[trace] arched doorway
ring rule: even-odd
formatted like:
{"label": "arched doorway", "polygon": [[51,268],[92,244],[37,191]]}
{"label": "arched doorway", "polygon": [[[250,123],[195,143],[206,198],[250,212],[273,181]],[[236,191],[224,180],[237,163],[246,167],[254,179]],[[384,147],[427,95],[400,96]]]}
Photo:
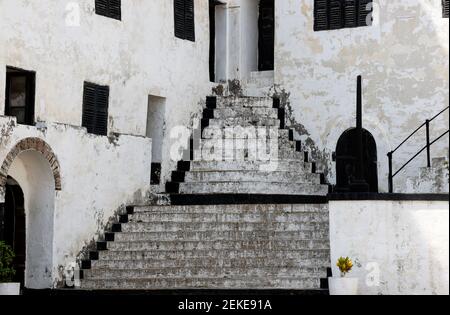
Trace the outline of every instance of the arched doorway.
{"label": "arched doorway", "polygon": [[16,273],[14,278],[14,282],[20,282],[23,288],[25,277],[26,245],[26,223],[24,199],[23,191],[18,183],[13,178],[8,177],[5,189],[5,203],[0,212],[0,241],[3,241],[12,248],[15,254],[15,258],[13,264]]}
{"label": "arched doorway", "polygon": [[4,217],[2,231],[3,237],[7,238],[14,247],[17,258],[16,269],[19,275],[23,274],[25,288],[42,289],[53,287],[54,276],[57,268],[53,264],[53,246],[55,195],[55,190],[61,190],[60,168],[58,160],[49,146],[43,141],[37,138],[28,138],[19,142],[10,152],[5,159],[0,170],[0,187],[5,193],[5,201],[2,212]]}
{"label": "arched doorway", "polygon": [[[352,192],[350,184],[355,177],[358,152],[357,137],[357,128],[346,130],[338,141],[336,152],[336,192]],[[369,131],[363,129],[363,176],[365,180],[369,185],[369,192],[378,193],[378,178],[377,155],[377,147],[375,139]]]}

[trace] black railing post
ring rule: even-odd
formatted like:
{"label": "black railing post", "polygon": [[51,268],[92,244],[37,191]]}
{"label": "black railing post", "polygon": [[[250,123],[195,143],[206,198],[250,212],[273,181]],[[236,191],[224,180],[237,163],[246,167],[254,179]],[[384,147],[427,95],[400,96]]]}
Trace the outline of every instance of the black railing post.
{"label": "black railing post", "polygon": [[431,166],[431,157],[430,140],[430,120],[426,120],[426,136],[427,154],[427,167],[430,168]]}
{"label": "black railing post", "polygon": [[394,190],[393,185],[393,152],[389,152],[388,154],[389,164],[389,193],[393,193]]}

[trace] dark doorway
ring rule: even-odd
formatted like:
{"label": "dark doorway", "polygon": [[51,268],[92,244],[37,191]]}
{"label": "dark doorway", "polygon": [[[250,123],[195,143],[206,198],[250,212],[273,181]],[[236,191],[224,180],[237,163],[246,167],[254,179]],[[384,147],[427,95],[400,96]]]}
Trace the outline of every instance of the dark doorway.
{"label": "dark doorway", "polygon": [[15,257],[13,265],[16,272],[14,279],[14,282],[20,282],[23,288],[24,284],[26,252],[26,222],[23,191],[16,181],[9,177],[7,183],[6,187],[5,204],[0,209],[0,240],[11,246],[15,253]]}
{"label": "dark doorway", "polygon": [[[357,148],[357,129],[355,128],[346,131],[340,138],[337,145],[336,154],[336,175],[337,179],[336,192],[352,192],[350,186],[350,185],[355,177],[356,169],[356,165],[358,153]],[[377,147],[375,139],[368,130],[363,130],[363,175],[365,180],[369,185],[369,192],[378,193],[378,181],[377,158]]]}
{"label": "dark doorway", "polygon": [[209,67],[209,72],[210,80],[211,82],[215,82],[216,75],[215,75],[216,53],[216,6],[220,4],[217,0],[209,0],[209,9],[210,31],[210,44]]}
{"label": "dark doorway", "polygon": [[274,70],[274,53],[275,31],[275,11],[274,0],[260,0],[259,11],[259,19],[258,24],[259,34],[258,57],[258,65],[259,71],[270,71]]}
{"label": "dark doorway", "polygon": [[35,74],[34,72],[22,70],[10,67],[7,67],[6,75],[5,114],[7,116],[13,116],[17,118],[18,124],[30,125],[34,125],[35,90]]}

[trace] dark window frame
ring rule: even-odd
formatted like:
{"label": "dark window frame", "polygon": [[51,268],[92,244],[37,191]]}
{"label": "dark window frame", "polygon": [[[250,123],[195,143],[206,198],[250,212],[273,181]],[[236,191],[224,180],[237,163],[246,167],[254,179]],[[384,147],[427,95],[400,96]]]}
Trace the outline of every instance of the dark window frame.
{"label": "dark window frame", "polygon": [[36,72],[8,66],[6,68],[6,75],[5,98],[5,108],[4,110],[5,116],[9,116],[16,117],[12,112],[12,108],[10,105],[10,87],[12,77],[26,77],[26,89],[25,93],[26,95],[25,106],[23,107],[24,113],[24,121],[17,120],[18,124],[34,126],[35,124],[35,103],[36,81]]}
{"label": "dark window frame", "polygon": [[189,41],[194,42],[196,41],[195,24],[195,4],[194,0],[173,0],[174,18],[174,31],[175,37],[180,39]]}
{"label": "dark window frame", "polygon": [[121,21],[122,15],[121,4],[121,0],[95,0],[95,13],[98,15],[110,18]]}
{"label": "dark window frame", "polygon": [[82,126],[87,129],[88,133],[100,136],[108,136],[109,98],[110,90],[109,86],[101,85],[85,81],[83,88],[83,98],[82,121]]}
{"label": "dark window frame", "polygon": [[373,0],[314,0],[314,31],[325,31],[342,29],[347,28],[367,27],[372,25],[372,21],[367,25],[367,16],[373,14],[373,4],[370,9],[371,10],[367,10],[367,6],[371,3],[373,3]]}

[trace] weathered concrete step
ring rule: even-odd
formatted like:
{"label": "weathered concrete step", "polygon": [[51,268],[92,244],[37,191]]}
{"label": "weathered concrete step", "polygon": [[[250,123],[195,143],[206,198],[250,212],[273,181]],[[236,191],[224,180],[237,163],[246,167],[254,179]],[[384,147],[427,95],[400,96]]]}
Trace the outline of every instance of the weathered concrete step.
{"label": "weathered concrete step", "polygon": [[212,149],[211,148],[194,151],[194,160],[199,161],[262,161],[285,160],[296,160],[300,162],[304,162],[304,153],[300,152],[296,152],[293,148],[279,148],[274,150],[268,151],[264,148],[255,148],[241,149],[217,147]]}
{"label": "weathered concrete step", "polygon": [[273,108],[273,98],[265,97],[217,97],[217,108],[222,108],[231,107],[235,108],[242,107],[258,107]]}
{"label": "weathered concrete step", "polygon": [[217,205],[173,206],[158,206],[154,205],[150,206],[137,206],[133,208],[136,213],[142,212],[159,213],[180,213],[219,214],[239,214],[243,213],[268,215],[272,213],[281,214],[287,213],[308,212],[324,212],[328,214],[329,210],[328,204],[240,204],[236,205]]}
{"label": "weathered concrete step", "polygon": [[203,213],[199,214],[195,213],[135,213],[129,220],[129,222],[140,222],[144,223],[161,222],[181,222],[204,223],[211,222],[224,223],[228,222],[267,223],[272,223],[309,222],[329,222],[329,217],[328,213],[301,212],[277,214],[273,213],[262,214],[244,213],[227,214]]}
{"label": "weathered concrete step", "polygon": [[191,170],[196,171],[269,171],[271,172],[278,171],[302,173],[312,173],[312,164],[296,160],[281,160],[259,161],[253,161],[249,160],[245,161],[237,161],[233,160],[229,161],[202,161],[196,160],[191,162]]}
{"label": "weathered concrete step", "polygon": [[280,127],[280,120],[276,118],[277,119],[261,117],[253,116],[255,117],[241,117],[221,119],[209,119],[209,126],[212,128],[222,128],[238,126],[246,127],[249,126],[259,126],[276,127]]}
{"label": "weathered concrete step", "polygon": [[187,231],[198,232],[215,230],[218,231],[256,231],[265,229],[269,231],[323,231],[328,230],[329,226],[328,223],[322,222],[296,222],[282,223],[276,222],[262,223],[240,222],[228,222],[224,223],[220,222],[176,222],[169,221],[165,222],[138,223],[132,222],[122,225],[122,232],[170,232]]}
{"label": "weathered concrete step", "polygon": [[177,260],[160,260],[156,259],[140,260],[106,260],[92,261],[92,269],[151,269],[156,267],[161,268],[245,268],[256,268],[261,267],[280,268],[284,267],[303,268],[313,266],[317,268],[327,268],[331,266],[329,260],[323,258],[301,259],[269,259],[265,258],[241,259],[226,259],[228,258],[219,259],[207,257],[200,258],[195,258],[187,260],[183,259]]}
{"label": "weathered concrete step", "polygon": [[93,269],[84,271],[84,277],[89,280],[100,279],[153,279],[162,277],[165,278],[180,278],[184,277],[207,278],[226,278],[231,277],[235,278],[240,277],[244,278],[257,277],[282,278],[286,277],[293,278],[319,278],[326,276],[327,272],[325,268],[306,267],[302,268],[289,268],[285,267],[273,268],[268,267],[250,268],[243,268],[237,269],[235,268],[213,267],[207,268],[163,268],[141,269]]}
{"label": "weathered concrete step", "polygon": [[214,118],[217,119],[238,118],[243,117],[250,119],[254,117],[259,117],[267,119],[278,119],[278,110],[273,108],[256,107],[250,108],[236,107],[238,108],[229,107],[225,108],[219,108],[214,110]]}
{"label": "weathered concrete step", "polygon": [[163,250],[169,251],[176,250],[245,250],[270,250],[275,248],[279,250],[300,250],[305,249],[316,250],[329,249],[329,240],[291,240],[287,241],[273,240],[256,240],[254,241],[222,240],[220,241],[155,241],[151,242],[145,241],[119,242],[108,242],[107,247],[109,251],[122,251],[126,250],[133,251],[140,251]]}
{"label": "weathered concrete step", "polygon": [[227,182],[232,181],[257,182],[267,182],[271,181],[289,183],[293,184],[298,183],[302,183],[321,184],[321,178],[320,174],[306,173],[283,172],[279,171],[271,172],[249,171],[212,171],[208,172],[202,171],[195,171],[191,172],[187,172],[185,178],[185,182]]}
{"label": "weathered concrete step", "polygon": [[261,182],[257,183],[251,182],[198,182],[194,183],[181,183],[179,192],[182,194],[258,194],[281,195],[302,195],[325,196],[328,194],[328,186],[324,185],[300,184],[286,185],[286,183],[270,182]]}
{"label": "weathered concrete step", "polygon": [[232,279],[216,278],[189,278],[185,277],[177,278],[164,278],[161,277],[153,279],[119,279],[89,280],[83,280],[81,283],[81,289],[98,290],[136,290],[171,289],[320,289],[320,280],[317,278],[283,278],[272,279],[267,277],[257,278],[236,278]]}
{"label": "weathered concrete step", "polygon": [[309,250],[305,249],[299,250],[279,250],[275,249],[269,250],[264,249],[256,251],[254,250],[247,250],[178,250],[166,251],[162,250],[142,251],[99,251],[99,261],[122,260],[147,260],[151,259],[164,260],[184,260],[210,258],[219,259],[241,259],[245,260],[262,259],[278,260],[283,259],[293,259],[306,261],[310,259],[323,259],[329,262],[330,258],[330,249],[320,249]]}
{"label": "weathered concrete step", "polygon": [[258,241],[259,240],[289,240],[312,239],[320,239],[325,240],[329,239],[329,232],[325,230],[323,231],[289,231],[285,232],[269,231],[252,231],[248,232],[244,231],[215,231],[193,232],[141,232],[135,233],[131,232],[125,233],[119,233],[115,234],[115,240],[119,242],[134,241],[158,241],[162,240],[171,241],[181,240],[188,241],[194,241],[198,240],[203,241],[214,241],[236,239],[245,239]]}
{"label": "weathered concrete step", "polygon": [[244,149],[250,152],[260,152],[266,154],[270,154],[271,152],[296,151],[296,147],[295,142],[287,140],[288,141],[274,140],[269,140],[265,138],[261,139],[202,139],[201,143],[198,148],[195,148],[195,150],[207,152],[211,151],[219,150],[223,151],[244,150]]}
{"label": "weathered concrete step", "polygon": [[279,127],[261,127],[263,126],[255,127],[256,126],[244,127],[237,126],[235,127],[226,127],[221,128],[217,127],[214,128],[210,127],[205,128],[202,134],[203,139],[277,139],[285,139],[285,140],[289,139],[289,130],[283,129],[279,129]]}

